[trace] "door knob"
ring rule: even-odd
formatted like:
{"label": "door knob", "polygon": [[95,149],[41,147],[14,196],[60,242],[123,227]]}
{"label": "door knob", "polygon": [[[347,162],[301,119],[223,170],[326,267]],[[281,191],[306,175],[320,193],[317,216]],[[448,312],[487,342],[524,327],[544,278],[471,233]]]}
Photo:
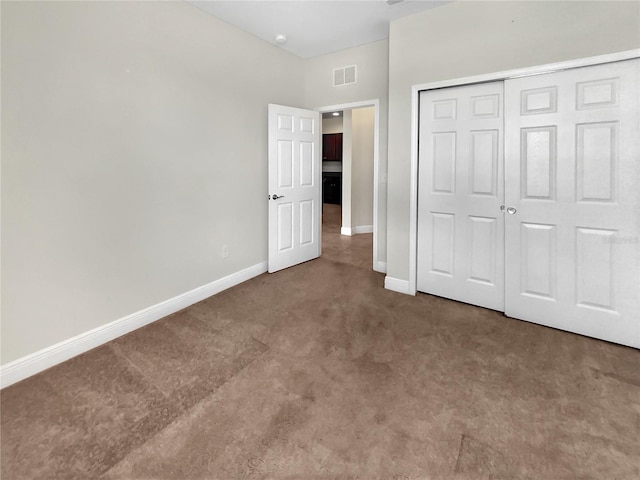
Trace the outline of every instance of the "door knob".
{"label": "door knob", "polygon": [[518,210],[514,207],[508,207],[506,210],[508,214],[512,215],[516,213],[517,211]]}
{"label": "door knob", "polygon": [[506,207],[505,205],[500,205],[500,209],[501,211],[505,211]]}
{"label": "door knob", "polygon": [[272,197],[275,201],[276,200],[280,198],[284,198],[284,195],[278,196],[277,194],[273,194]]}

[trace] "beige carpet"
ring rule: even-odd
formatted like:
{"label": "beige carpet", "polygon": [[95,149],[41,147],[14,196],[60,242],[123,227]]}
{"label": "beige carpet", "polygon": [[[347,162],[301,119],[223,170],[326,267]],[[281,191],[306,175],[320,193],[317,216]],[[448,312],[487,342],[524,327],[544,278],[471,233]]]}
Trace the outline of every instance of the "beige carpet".
{"label": "beige carpet", "polygon": [[414,298],[383,289],[383,275],[371,271],[372,235],[339,236],[338,207],[326,205],[322,258],[272,275],[265,274],[2,391],[2,479],[14,479],[457,479],[474,480],[493,479],[598,479],[637,480],[640,476],[640,351],[509,319],[498,313],[422,294]]}

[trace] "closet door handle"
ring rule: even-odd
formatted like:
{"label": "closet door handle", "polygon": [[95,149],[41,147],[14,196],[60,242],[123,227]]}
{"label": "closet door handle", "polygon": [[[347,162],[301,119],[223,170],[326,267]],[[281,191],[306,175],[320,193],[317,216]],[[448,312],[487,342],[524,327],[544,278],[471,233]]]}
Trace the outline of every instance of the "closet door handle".
{"label": "closet door handle", "polygon": [[517,209],[514,207],[508,207],[506,210],[508,214],[513,215],[516,213],[517,213]]}

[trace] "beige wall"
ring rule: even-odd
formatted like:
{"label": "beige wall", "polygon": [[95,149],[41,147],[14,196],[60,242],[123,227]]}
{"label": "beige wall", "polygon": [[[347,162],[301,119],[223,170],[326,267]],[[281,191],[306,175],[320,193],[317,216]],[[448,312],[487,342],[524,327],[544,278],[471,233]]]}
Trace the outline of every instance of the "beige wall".
{"label": "beige wall", "polygon": [[336,117],[324,118],[322,121],[322,134],[343,133],[343,119],[341,115],[340,117]]}
{"label": "beige wall", "polygon": [[375,110],[372,106],[363,108],[351,109],[344,111],[344,117],[323,119],[323,133],[343,133],[343,162],[323,162],[323,168],[338,163],[338,168],[329,168],[324,171],[342,171],[342,227],[350,228],[373,225],[373,166],[374,128]]}
{"label": "beige wall", "polygon": [[373,157],[374,135],[374,107],[352,109],[352,117],[351,140],[352,145],[351,166],[351,219],[352,227],[373,226]]}
{"label": "beige wall", "polygon": [[411,89],[412,85],[610,53],[640,47],[640,2],[520,2],[472,2],[456,2],[392,22],[390,28],[389,59],[389,120],[387,240],[387,272],[390,277],[407,280],[409,275],[409,212]]}
{"label": "beige wall", "polygon": [[[304,105],[303,61],[208,15],[184,2],[2,2],[2,360],[3,364],[266,260],[267,256],[267,104]],[[228,244],[231,256],[223,261],[220,248]]]}
{"label": "beige wall", "polygon": [[[415,84],[601,54],[640,47],[638,2],[457,2],[391,23],[391,42],[381,41],[302,61],[183,2],[2,2],[2,365],[8,362],[266,260],[267,256],[266,104],[275,103],[312,108],[375,99],[380,99],[379,260],[388,262],[389,276],[408,279],[410,91]],[[358,64],[358,84],[332,88],[332,68]],[[389,190],[387,199],[387,123],[389,129]],[[230,246],[230,258],[221,259],[222,244]]]}
{"label": "beige wall", "polygon": [[[305,90],[304,99],[306,108],[314,108],[376,99],[380,99],[380,123],[378,189],[378,260],[386,263],[386,248],[387,164],[387,121],[388,99],[388,40],[383,40],[310,59],[305,61]],[[333,68],[357,64],[357,83],[353,85],[332,87]]]}

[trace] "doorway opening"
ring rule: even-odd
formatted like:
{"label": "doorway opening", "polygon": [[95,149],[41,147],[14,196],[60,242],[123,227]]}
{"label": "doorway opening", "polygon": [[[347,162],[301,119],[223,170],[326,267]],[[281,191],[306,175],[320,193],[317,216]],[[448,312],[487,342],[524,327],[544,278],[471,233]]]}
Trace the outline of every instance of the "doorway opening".
{"label": "doorway opening", "polygon": [[316,110],[322,113],[322,132],[323,136],[321,156],[322,160],[323,227],[323,245],[332,235],[333,239],[323,247],[323,253],[335,254],[340,245],[358,245],[360,250],[368,243],[366,261],[375,271],[381,271],[377,249],[378,158],[379,104],[378,100],[369,101],[318,108]]}

